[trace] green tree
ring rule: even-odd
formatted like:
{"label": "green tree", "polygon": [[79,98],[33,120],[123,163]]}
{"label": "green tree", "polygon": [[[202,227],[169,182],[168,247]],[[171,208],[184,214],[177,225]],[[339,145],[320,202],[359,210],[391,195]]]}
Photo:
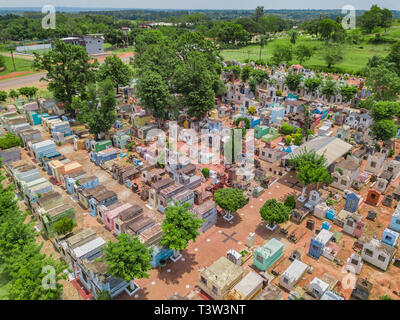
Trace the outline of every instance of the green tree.
{"label": "green tree", "polygon": [[377,5],[373,5],[368,11],[364,12],[362,16],[360,18],[360,24],[362,29],[367,33],[372,33],[373,29],[380,25],[382,22],[382,15],[383,17],[382,11]]}
{"label": "green tree", "polygon": [[70,233],[73,229],[75,224],[73,220],[67,217],[65,217],[55,222],[53,226],[55,231],[58,235],[64,235]]}
{"label": "green tree", "polygon": [[341,29],[341,27],[339,23],[330,19],[324,19],[319,22],[318,31],[322,38],[323,39],[328,43],[332,38],[333,34],[337,31]]}
{"label": "green tree", "polygon": [[112,81],[108,79],[101,83],[100,83],[97,89],[94,85],[89,85],[88,90],[88,95],[87,99],[75,98],[73,99],[72,108],[81,110],[78,119],[83,123],[87,123],[89,127],[89,132],[96,135],[96,137],[100,137],[102,133],[107,133],[114,123],[117,118],[116,111],[115,113],[116,102],[115,93]]}
{"label": "green tree", "polygon": [[372,110],[373,106],[374,106],[375,102],[371,96],[369,98],[368,96],[365,100],[361,100],[359,103],[359,108],[363,108],[368,110]]}
{"label": "green tree", "polygon": [[319,78],[307,78],[304,82],[304,86],[306,90],[306,91],[312,95],[314,95],[319,88],[320,88],[322,84],[322,80]]}
{"label": "green tree", "polygon": [[5,57],[1,55],[0,56],[0,68],[6,68]]}
{"label": "green tree", "polygon": [[392,11],[386,8],[385,8],[381,11],[382,13],[381,26],[385,28],[385,34],[387,31],[387,29],[389,29],[393,23],[393,15]]}
{"label": "green tree", "polygon": [[53,49],[42,55],[35,53],[34,68],[41,69],[47,71],[46,77],[42,79],[48,82],[48,89],[53,92],[56,99],[61,102],[65,103],[66,112],[75,116],[75,112],[71,107],[72,101],[74,97],[84,94],[87,85],[95,80],[95,73],[96,63],[92,64],[89,62],[90,58],[84,47],[65,43],[55,39]]}
{"label": "green tree", "polygon": [[253,18],[255,21],[259,21],[260,19],[264,17],[264,7],[262,6],[257,6]]}
{"label": "green tree", "polygon": [[295,45],[299,35],[297,31],[293,30],[290,33],[290,42],[294,45]]}
{"label": "green tree", "polygon": [[381,64],[377,66],[367,69],[367,77],[366,84],[371,90],[373,94],[373,98],[378,101],[380,100],[387,101],[396,101],[400,93],[400,77],[395,71],[391,70],[386,64]]}
{"label": "green tree", "polygon": [[162,224],[163,235],[160,241],[160,244],[170,249],[174,250],[174,256],[176,259],[179,255],[179,251],[186,249],[188,245],[189,241],[196,241],[196,238],[200,235],[198,231],[206,220],[198,219],[196,215],[191,213],[188,209],[191,204],[185,203],[186,204],[168,206],[165,212],[165,217]]}
{"label": "green tree", "polygon": [[0,91],[0,102],[3,102],[7,100],[8,95],[6,91]]}
{"label": "green tree", "polygon": [[[390,52],[386,57],[385,60],[389,63],[391,64],[392,69],[396,72],[399,77],[400,75],[400,42],[397,42],[392,45]],[[377,63],[376,66],[379,66],[379,63]]]}
{"label": "green tree", "polygon": [[100,67],[97,74],[99,81],[103,81],[107,79],[111,79],[115,88],[116,88],[117,93],[120,86],[126,86],[130,84],[133,78],[133,72],[130,66],[126,64],[116,55],[112,55],[105,58],[104,63]]}
{"label": "green tree", "polygon": [[285,222],[289,220],[291,212],[291,209],[283,204],[279,202],[275,199],[268,199],[260,209],[260,214],[263,220],[267,222],[269,226],[273,228],[276,224],[280,224]]}
{"label": "green tree", "polygon": [[344,59],[343,47],[341,45],[337,44],[332,44],[325,46],[325,47],[322,52],[322,57],[323,59],[326,63],[329,69],[332,65],[337,64],[343,61]]}
{"label": "green tree", "polygon": [[390,101],[380,101],[373,104],[372,108],[370,113],[375,122],[382,120],[387,120],[385,119],[391,120],[396,116],[400,116],[400,105],[398,102]]}
{"label": "green tree", "polygon": [[394,120],[390,120],[386,119],[384,120],[380,120],[372,124],[371,129],[372,133],[378,140],[382,141],[386,141],[391,139],[396,136],[398,129],[397,125],[395,124]]}
{"label": "green tree", "polygon": [[296,201],[294,195],[288,195],[285,200],[284,203],[284,205],[291,209],[295,209],[296,207]]}
{"label": "green tree", "polygon": [[235,213],[246,204],[246,199],[241,189],[231,188],[222,188],[214,192],[214,200],[220,208],[226,212],[225,218],[230,219],[234,213]]}
{"label": "green tree", "polygon": [[135,279],[148,278],[149,276],[148,272],[152,268],[150,264],[152,259],[150,250],[139,240],[137,236],[131,238],[131,236],[127,234],[121,234],[117,236],[117,242],[108,241],[107,245],[104,252],[106,263],[108,264],[109,268],[108,272],[114,276],[129,282]]}
{"label": "green tree", "polygon": [[312,57],[313,53],[313,51],[311,47],[303,44],[299,44],[301,45],[297,45],[294,50],[294,54],[298,61],[302,64],[306,61],[307,61]]}
{"label": "green tree", "polygon": [[241,68],[241,72],[240,77],[242,82],[244,83],[248,81],[249,80],[252,69],[250,66],[246,65]]}
{"label": "green tree", "polygon": [[355,96],[359,91],[358,87],[345,85],[346,86],[341,86],[339,90],[340,90],[340,94],[341,94],[345,103],[351,102],[355,97]]}
{"label": "green tree", "polygon": [[[65,278],[63,271],[66,268],[64,263],[57,262],[51,257],[40,253],[42,246],[36,242],[37,233],[34,228],[34,222],[27,222],[27,214],[20,211],[18,204],[14,185],[0,184],[0,261],[7,278],[10,282],[8,298],[15,300],[56,300],[61,299],[62,293],[62,286],[59,282],[60,278]],[[48,283],[44,277],[53,270],[55,277],[53,283]],[[5,180],[4,172],[0,172],[0,181]],[[55,268],[51,271],[49,267]]]}
{"label": "green tree", "polygon": [[302,193],[300,198],[304,199],[306,189],[309,184],[314,183],[323,183],[328,185],[333,182],[333,178],[331,176],[327,167],[327,161],[324,155],[318,155],[313,151],[309,152],[306,150],[297,155],[290,158],[287,162],[289,166],[293,166],[296,171],[296,175],[299,181],[304,185]]}
{"label": "green tree", "polygon": [[277,45],[276,45],[273,51],[273,55],[272,60],[275,62],[273,63],[279,64],[283,62],[289,63],[292,59],[292,56],[293,54],[291,45],[287,45],[279,44]]}
{"label": "green tree", "polygon": [[162,78],[160,74],[150,70],[143,74],[138,80],[136,86],[136,94],[145,108],[152,113],[159,123],[164,120],[168,120],[168,114],[172,104],[172,98],[167,84]]}
{"label": "green tree", "polygon": [[253,78],[256,82],[256,84],[260,84],[264,82],[264,81],[268,79],[268,73],[260,69],[252,69],[251,74],[251,78]]}
{"label": "green tree", "polygon": [[326,81],[322,88],[322,92],[326,97],[328,101],[334,96],[338,93],[338,89],[337,84],[335,81],[329,80],[327,81]]}
{"label": "green tree", "polygon": [[[56,261],[51,257],[47,257],[43,254],[36,254],[27,261],[20,261],[16,272],[12,273],[13,280],[9,292],[9,298],[12,300],[61,300],[62,297],[63,287],[58,280],[65,279],[66,275],[63,272],[66,266],[65,263]],[[54,283],[51,283],[48,279],[46,282],[46,276],[51,274],[54,271],[55,276]]]}
{"label": "green tree", "polygon": [[257,91],[257,86],[258,84],[256,79],[252,77],[251,79],[250,77],[249,83],[248,81],[250,91],[253,92],[254,95],[256,95]]}
{"label": "green tree", "polygon": [[20,95],[18,91],[13,89],[11,89],[8,94],[10,98],[15,99],[17,99]]}
{"label": "green tree", "polygon": [[285,83],[288,87],[290,91],[294,92],[298,90],[302,80],[302,76],[304,75],[297,73],[290,73],[286,76],[285,81]]}
{"label": "green tree", "polygon": [[182,94],[181,98],[183,105],[187,106],[187,113],[191,116],[200,119],[215,107],[215,93],[213,87],[216,82],[220,81],[217,73],[209,68],[209,64],[206,59],[201,53],[196,52],[186,58],[188,59],[177,67],[174,74],[174,87],[178,93]]}

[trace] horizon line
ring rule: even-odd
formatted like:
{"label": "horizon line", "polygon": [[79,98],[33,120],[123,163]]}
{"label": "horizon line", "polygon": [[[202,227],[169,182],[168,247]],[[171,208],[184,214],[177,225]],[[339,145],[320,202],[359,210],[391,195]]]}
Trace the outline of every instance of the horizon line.
{"label": "horizon line", "polygon": [[[214,8],[210,9],[202,8],[137,8],[131,7],[133,8],[125,7],[100,7],[90,6],[88,7],[84,6],[80,7],[72,6],[54,6],[55,8],[78,9],[96,9],[100,10],[104,9],[125,10],[222,10],[226,11],[233,10],[244,10],[249,11],[256,10],[253,8]],[[334,10],[342,10],[342,8],[273,8],[268,9],[264,7],[264,11],[269,11],[269,10],[273,11],[284,10],[327,10],[325,11]],[[3,9],[40,9],[44,6],[38,6],[26,7],[20,6],[10,7],[6,7],[0,6],[0,10]],[[368,9],[355,9],[358,11],[370,10]],[[395,9],[389,9],[392,11],[400,11]]]}

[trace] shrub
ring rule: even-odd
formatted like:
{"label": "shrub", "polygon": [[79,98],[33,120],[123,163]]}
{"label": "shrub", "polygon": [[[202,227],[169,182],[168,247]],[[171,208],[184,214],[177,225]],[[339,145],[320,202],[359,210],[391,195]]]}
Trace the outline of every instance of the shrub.
{"label": "shrub", "polygon": [[133,140],[132,142],[131,142],[127,145],[127,149],[130,151],[132,151],[132,148],[137,145],[136,144]]}
{"label": "shrub", "polygon": [[4,137],[0,137],[0,149],[8,149],[17,146],[23,146],[22,141],[19,137],[11,133],[7,133]]}
{"label": "shrub", "polygon": [[285,123],[281,125],[281,132],[286,135],[288,135],[292,133],[293,133],[294,127],[286,123]]}
{"label": "shrub", "polygon": [[286,145],[290,145],[292,141],[292,136],[288,135],[286,135],[285,140]]}
{"label": "shrub", "polygon": [[256,113],[256,109],[255,106],[250,106],[248,110],[248,113],[252,115],[254,115]]}
{"label": "shrub", "polygon": [[301,144],[303,139],[303,135],[300,133],[296,133],[292,135],[293,139],[293,143],[296,145],[300,145]]}
{"label": "shrub", "polygon": [[203,168],[201,171],[201,172],[206,179],[209,177],[210,172],[209,168]]}
{"label": "shrub", "polygon": [[6,100],[8,96],[7,92],[5,91],[0,91],[0,102],[2,102],[6,101]]}
{"label": "shrub", "polygon": [[61,219],[54,223],[54,229],[57,234],[62,235],[66,234],[72,231],[72,230],[74,226],[75,225],[73,220],[67,217],[65,217]]}
{"label": "shrub", "polygon": [[109,292],[105,290],[102,290],[98,295],[97,299],[95,300],[111,300],[111,296]]}

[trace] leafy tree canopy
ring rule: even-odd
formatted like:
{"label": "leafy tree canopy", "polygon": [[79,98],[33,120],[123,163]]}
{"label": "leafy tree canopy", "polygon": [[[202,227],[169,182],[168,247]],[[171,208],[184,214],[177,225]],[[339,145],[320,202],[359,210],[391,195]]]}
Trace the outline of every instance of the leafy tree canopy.
{"label": "leafy tree canopy", "polygon": [[268,199],[260,209],[260,214],[263,220],[267,222],[271,225],[280,224],[285,222],[288,221],[291,213],[291,209],[283,204],[279,202],[275,199]]}
{"label": "leafy tree canopy", "polygon": [[162,224],[163,236],[159,243],[170,249],[177,250],[182,250],[187,248],[189,241],[195,241],[199,233],[198,231],[201,227],[204,220],[198,218],[188,210],[189,204],[186,203],[182,205],[172,206],[168,206],[165,213],[165,217]]}
{"label": "leafy tree canopy", "polygon": [[396,136],[398,130],[397,126],[393,120],[386,119],[384,120],[380,120],[374,123],[371,127],[371,129],[373,134],[378,140],[385,141],[389,140]]}
{"label": "leafy tree canopy", "polygon": [[294,157],[288,159],[288,164],[294,167],[297,173],[297,177],[304,185],[308,185],[311,183],[322,183],[329,184],[333,182],[333,179],[330,174],[327,168],[327,162],[326,158],[322,155],[318,155],[313,151],[309,152],[305,151]]}
{"label": "leafy tree canopy", "polygon": [[99,81],[103,81],[110,78],[112,82],[117,91],[120,86],[126,86],[130,84],[133,78],[133,72],[130,66],[126,64],[116,55],[112,55],[105,58],[104,63],[100,67],[97,74]]}
{"label": "leafy tree canopy", "polygon": [[106,261],[109,267],[109,272],[116,277],[120,278],[128,282],[134,279],[147,278],[149,277],[148,271],[152,268],[150,264],[151,260],[152,260],[151,253],[147,247],[139,240],[137,236],[131,238],[131,236],[127,234],[120,234],[117,238],[117,242],[108,241],[108,242],[104,252]]}
{"label": "leafy tree canopy", "polygon": [[90,64],[90,58],[84,47],[65,43],[56,39],[54,43],[53,49],[42,55],[35,53],[34,68],[41,69],[48,71],[43,80],[48,82],[48,89],[53,92],[56,99],[60,102],[65,103],[66,108],[66,112],[71,112],[74,116],[74,111],[71,107],[72,101],[74,97],[84,94],[87,85],[95,81],[95,70],[99,63]]}
{"label": "leafy tree canopy", "polygon": [[246,204],[246,199],[241,189],[231,188],[223,188],[216,191],[215,190],[214,196],[214,200],[218,205],[220,208],[230,213],[234,213],[241,208]]}

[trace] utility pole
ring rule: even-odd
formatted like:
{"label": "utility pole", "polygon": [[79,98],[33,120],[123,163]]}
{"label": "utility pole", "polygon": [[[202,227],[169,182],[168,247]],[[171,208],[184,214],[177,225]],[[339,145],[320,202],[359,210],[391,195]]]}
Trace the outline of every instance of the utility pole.
{"label": "utility pole", "polygon": [[9,48],[11,55],[14,69],[14,73],[16,71],[16,67],[14,59],[13,52],[15,50],[15,46],[11,45],[10,44]]}

